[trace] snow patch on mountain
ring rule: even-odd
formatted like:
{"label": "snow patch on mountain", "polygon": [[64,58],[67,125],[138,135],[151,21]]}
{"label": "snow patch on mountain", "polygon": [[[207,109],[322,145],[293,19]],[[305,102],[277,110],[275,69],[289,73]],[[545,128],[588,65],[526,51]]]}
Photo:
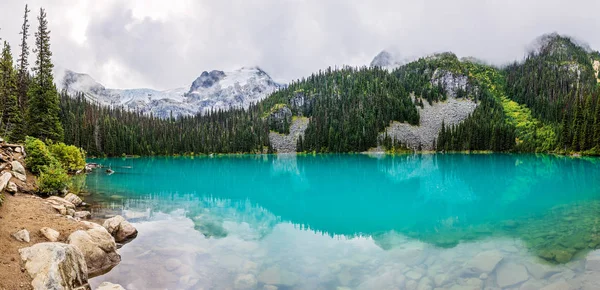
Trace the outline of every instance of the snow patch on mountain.
{"label": "snow patch on mountain", "polygon": [[261,100],[283,86],[271,80],[269,75],[257,67],[245,67],[238,70],[227,72],[214,70],[210,72],[204,72],[193,82],[189,88],[179,88],[162,91],[144,88],[136,89],[110,89],[97,82],[89,75],[66,70],[55,73],[58,88],[66,90],[72,97],[81,92],[85,98],[94,103],[101,105],[115,107],[122,107],[130,110],[165,118],[171,116],[187,116],[199,113],[203,114],[215,110],[228,110],[232,108],[247,108],[252,104]]}

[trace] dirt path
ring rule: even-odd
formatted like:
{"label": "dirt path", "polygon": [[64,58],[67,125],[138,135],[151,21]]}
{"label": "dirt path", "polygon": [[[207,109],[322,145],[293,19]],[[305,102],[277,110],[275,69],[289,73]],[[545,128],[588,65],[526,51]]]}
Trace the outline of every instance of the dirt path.
{"label": "dirt path", "polygon": [[[5,194],[5,202],[0,208],[0,290],[27,289],[32,289],[30,276],[22,269],[18,249],[30,246],[36,243],[48,241],[40,234],[40,229],[44,227],[50,227],[60,232],[59,242],[65,242],[68,236],[74,231],[80,229],[85,229],[79,222],[68,219],[63,216],[58,216],[56,211],[37,196],[17,193],[14,197],[9,194]],[[12,234],[24,228],[29,231],[31,241],[28,243],[18,241],[12,237]]]}

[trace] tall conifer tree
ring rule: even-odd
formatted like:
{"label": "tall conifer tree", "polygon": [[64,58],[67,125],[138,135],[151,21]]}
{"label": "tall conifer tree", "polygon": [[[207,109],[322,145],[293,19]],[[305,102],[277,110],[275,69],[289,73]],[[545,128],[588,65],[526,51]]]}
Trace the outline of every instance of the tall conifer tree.
{"label": "tall conifer tree", "polygon": [[27,119],[29,130],[29,135],[39,138],[43,140],[49,139],[57,141],[62,141],[64,133],[59,117],[59,97],[54,83],[52,71],[53,67],[51,59],[52,54],[50,50],[50,33],[45,11],[42,7],[38,17],[39,25],[35,35],[36,40],[35,44],[36,60],[33,70],[34,76],[28,91],[28,110]]}
{"label": "tall conifer tree", "polygon": [[29,35],[29,26],[28,13],[31,11],[28,9],[28,5],[25,5],[24,20],[22,25],[22,29],[20,33],[22,37],[20,46],[21,50],[17,63],[18,63],[17,82],[17,91],[19,102],[21,109],[25,114],[26,108],[28,91],[29,79],[30,77],[28,68],[29,64],[28,60],[29,54],[29,46],[27,42]]}
{"label": "tall conifer tree", "polygon": [[0,132],[4,135],[10,137],[11,141],[20,141],[24,140],[24,133],[22,113],[19,107],[16,92],[16,76],[13,65],[13,61],[10,46],[5,40],[0,61],[0,95],[3,102],[2,123],[2,128],[0,128]]}

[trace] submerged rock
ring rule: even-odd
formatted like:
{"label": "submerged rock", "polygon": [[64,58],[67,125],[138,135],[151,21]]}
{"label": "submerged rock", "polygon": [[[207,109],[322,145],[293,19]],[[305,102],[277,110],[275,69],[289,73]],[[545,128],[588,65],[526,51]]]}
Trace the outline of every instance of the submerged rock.
{"label": "submerged rock", "polygon": [[496,272],[496,277],[497,283],[499,287],[503,288],[519,284],[529,279],[529,276],[527,270],[523,265],[511,263],[503,263]]}
{"label": "submerged rock", "polygon": [[60,243],[39,243],[30,247],[19,250],[20,256],[28,273],[33,280],[31,283],[34,289],[39,290],[46,289],[63,290],[72,289],[85,290],[90,289],[87,279],[88,275],[86,263],[81,252],[71,245]]}
{"label": "submerged rock", "polygon": [[258,278],[258,282],[265,284],[278,285],[286,286],[287,287],[291,287],[295,285],[298,281],[298,277],[294,273],[281,269],[277,267],[270,267],[259,274]]}
{"label": "submerged rock", "polygon": [[26,229],[22,229],[22,230],[16,232],[11,235],[18,241],[29,243],[30,241],[30,237],[29,233]]}
{"label": "submerged rock", "polygon": [[489,251],[483,252],[475,256],[474,258],[467,262],[465,266],[466,270],[478,276],[482,273],[489,273],[493,271],[503,258],[502,254],[500,252],[493,250]]}
{"label": "submerged rock", "polygon": [[94,290],[126,290],[122,286],[118,284],[114,284],[109,282],[104,282],[98,286],[99,287]]}
{"label": "submerged rock", "polygon": [[40,229],[40,233],[48,240],[51,242],[56,242],[58,239],[60,235],[61,234],[57,231],[51,228],[47,227],[44,227]]}
{"label": "submerged rock", "polygon": [[121,216],[119,215],[108,219],[104,222],[103,226],[115,239],[115,241],[120,243],[132,239],[136,237],[138,233],[136,228],[127,221]]}
{"label": "submerged rock", "polygon": [[75,211],[73,215],[74,218],[85,219],[90,219],[91,217],[91,213],[88,211]]}
{"label": "submerged rock", "polygon": [[92,277],[103,274],[107,272],[114,267],[121,261],[121,257],[117,252],[117,246],[113,238],[106,229],[98,227],[99,228],[93,228],[86,231],[80,230],[73,232],[68,238],[67,242],[80,250],[84,257],[88,268],[89,274]]}

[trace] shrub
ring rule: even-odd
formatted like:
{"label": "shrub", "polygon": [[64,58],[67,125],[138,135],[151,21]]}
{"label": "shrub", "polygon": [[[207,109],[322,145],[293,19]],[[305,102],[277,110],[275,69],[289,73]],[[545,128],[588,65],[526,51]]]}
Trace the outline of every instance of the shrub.
{"label": "shrub", "polygon": [[49,146],[49,150],[52,155],[59,161],[64,169],[70,172],[74,172],[79,170],[83,170],[85,166],[85,153],[83,150],[72,145],[67,145],[63,143],[59,142],[60,143],[50,144]]}
{"label": "shrub", "polygon": [[70,179],[67,173],[58,162],[54,162],[49,166],[44,166],[41,170],[38,180],[39,192],[44,194],[51,195],[56,195],[62,190],[66,188],[68,184]]}
{"label": "shrub", "polygon": [[41,173],[42,169],[49,166],[53,163],[57,162],[50,152],[45,144],[39,139],[27,136],[25,143],[25,148],[27,155],[26,160],[26,165],[33,173],[37,174]]}

